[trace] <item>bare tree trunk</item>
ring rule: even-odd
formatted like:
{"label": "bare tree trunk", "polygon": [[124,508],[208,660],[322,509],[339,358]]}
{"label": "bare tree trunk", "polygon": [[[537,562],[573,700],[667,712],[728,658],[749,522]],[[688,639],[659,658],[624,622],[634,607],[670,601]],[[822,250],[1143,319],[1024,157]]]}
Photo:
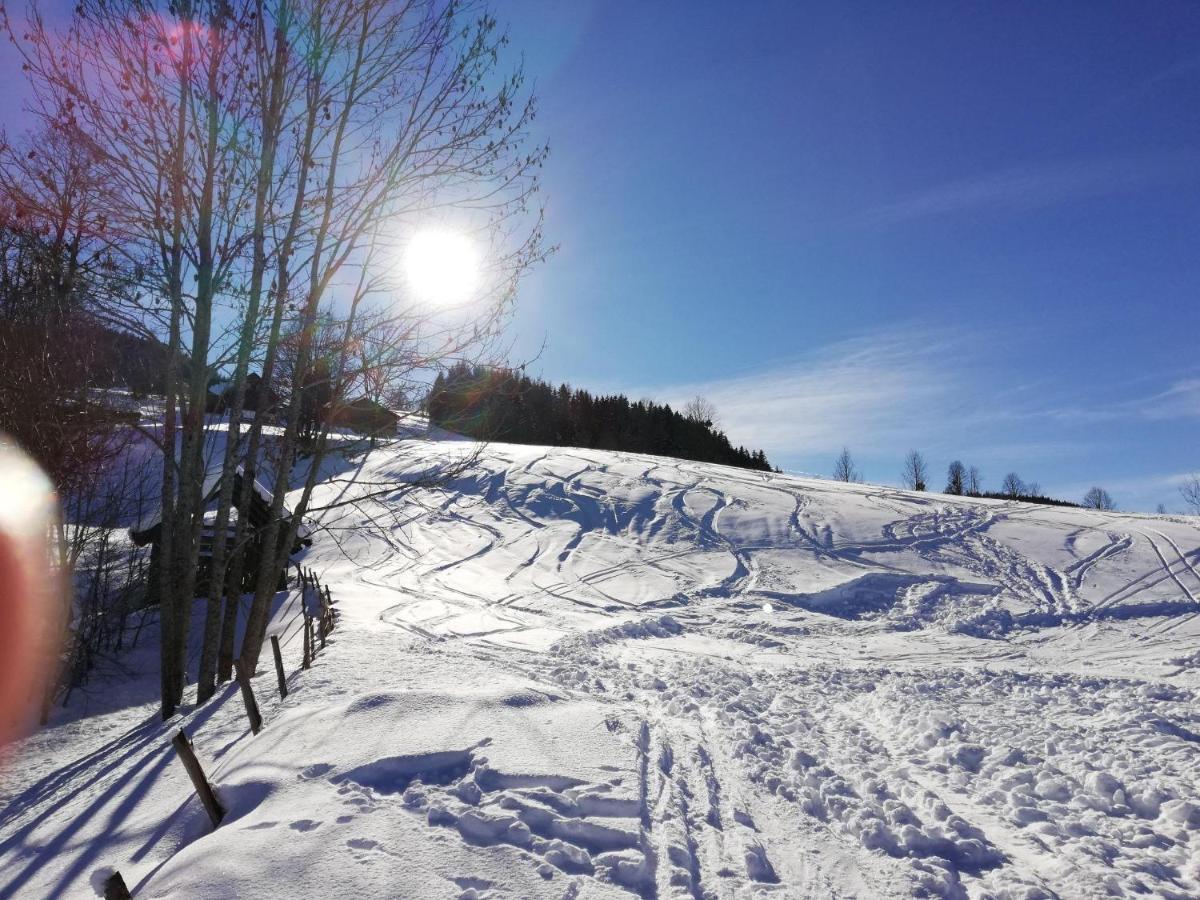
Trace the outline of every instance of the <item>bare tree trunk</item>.
{"label": "bare tree trunk", "polygon": [[181,76],[182,91],[179,101],[174,135],[175,143],[170,177],[172,218],[168,264],[168,292],[171,309],[169,330],[164,424],[162,504],[158,550],[158,595],[160,611],[161,675],[161,716],[165,721],[173,716],[182,698],[186,649],[179,640],[179,624],[183,611],[178,590],[177,543],[176,525],[178,513],[176,502],[176,399],[178,395],[183,299],[182,279],[183,263],[184,152],[188,124],[190,49],[191,45],[186,20],[183,24],[183,72]]}
{"label": "bare tree trunk", "polygon": [[[287,35],[290,15],[286,2],[278,10],[274,33],[274,53],[262,111],[262,139],[258,169],[252,230],[252,264],[247,306],[239,339],[233,382],[233,393],[212,548],[212,564],[196,699],[201,703],[214,694],[222,639],[222,598],[227,592],[232,595],[224,602],[231,643],[236,623],[240,583],[227,588],[227,532],[237,466],[237,438],[246,397],[246,381],[258,318],[266,266],[265,237],[268,196],[273,178],[288,56]],[[260,4],[258,17],[259,36],[255,46],[265,53],[265,23]],[[260,380],[260,394],[257,398],[256,420],[261,416],[267,385]],[[249,505],[242,503],[236,533],[245,535],[244,515]],[[242,496],[248,499],[253,491],[253,481],[243,481]],[[248,458],[243,467],[243,475],[253,479],[254,468]],[[260,424],[255,433],[253,452],[257,456]]]}
{"label": "bare tree trunk", "polygon": [[[261,536],[256,585],[239,655],[244,672],[255,672],[265,635],[270,606],[282,569],[275,566],[284,506],[297,444],[303,374],[308,364],[308,348],[311,344],[311,323],[315,321],[318,298],[310,292],[303,314],[303,335],[292,382],[287,411],[287,418],[272,488],[270,516]],[[310,78],[307,93],[308,105],[304,137],[299,146],[301,172],[288,231],[279,252],[276,285],[276,313],[272,323],[272,350],[277,349],[282,323],[282,313],[290,287],[290,256],[301,222],[307,198],[308,173],[313,156],[319,99],[322,89],[319,73]],[[313,265],[318,263],[323,234],[318,234]],[[339,120],[343,127],[351,105],[347,102]],[[351,97],[358,77],[357,65],[351,76]],[[336,173],[336,165],[331,164],[331,170]],[[336,151],[331,158],[336,162]]]}
{"label": "bare tree trunk", "polygon": [[[301,188],[296,194],[290,225],[278,253],[273,315],[259,388],[269,396],[274,377],[289,286],[288,264],[307,194]],[[247,544],[250,539],[248,521],[249,508],[258,472],[258,461],[264,415],[260,412],[251,424],[242,483],[247,487],[240,500],[230,578],[240,587],[245,569]],[[232,674],[238,603],[232,600],[226,603],[223,623],[218,675],[221,682],[228,681]],[[259,609],[257,594],[248,617],[247,634],[250,620],[261,621],[265,633],[265,610]],[[300,164],[301,186],[306,182],[310,154],[304,153]],[[315,122],[316,110],[314,106],[309,113],[307,131],[310,136]],[[244,665],[247,672],[254,672],[253,665]],[[307,147],[307,140],[300,145]]]}

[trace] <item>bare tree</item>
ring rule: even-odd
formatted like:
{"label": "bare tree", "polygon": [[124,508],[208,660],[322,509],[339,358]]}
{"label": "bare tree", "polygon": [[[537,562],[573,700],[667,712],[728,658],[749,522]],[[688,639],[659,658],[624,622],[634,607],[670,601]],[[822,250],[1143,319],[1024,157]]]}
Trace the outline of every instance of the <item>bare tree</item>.
{"label": "bare tree", "polygon": [[[349,335],[370,297],[385,297],[429,326],[433,318],[386,277],[395,238],[424,224],[452,220],[490,246],[487,290],[449,324],[402,331],[428,367],[492,342],[511,307],[520,273],[543,255],[541,219],[533,203],[545,149],[527,145],[534,108],[519,69],[508,75],[499,70],[506,38],[483,4],[379,0],[179,0],[175,3],[81,0],[64,30],[49,26],[35,8],[18,35],[0,7],[0,18],[24,56],[36,108],[47,126],[79,134],[95,155],[110,201],[104,209],[125,253],[144,266],[139,284],[158,299],[164,344],[163,419],[155,437],[164,455],[156,583],[162,638],[162,716],[172,716],[182,698],[189,623],[196,589],[208,594],[201,662],[200,700],[228,670],[238,605],[224,587],[242,582],[247,509],[235,517],[231,472],[241,465],[251,485],[267,444],[258,413],[243,436],[240,423],[250,362],[261,359],[263,394],[280,396],[284,432],[274,443],[273,501],[262,544],[281,550],[264,554],[241,656],[254,669],[270,602],[327,450],[324,432],[302,448],[299,399],[322,365],[335,402],[354,386],[346,349],[318,359],[312,338],[321,305],[334,295],[348,308],[342,320]],[[222,361],[234,368],[229,437],[223,457],[211,583],[197,586],[197,563],[204,516],[202,486],[210,482],[211,464],[204,459],[207,379]],[[283,522],[283,505],[301,450],[310,450],[309,473],[290,525]],[[278,384],[275,371],[281,336],[291,328],[299,335],[290,383]],[[235,521],[231,543],[222,523]]]}
{"label": "bare tree", "polygon": [[834,480],[846,482],[861,482],[861,477],[859,472],[856,467],[851,454],[848,448],[844,448],[835,462],[833,473]]}
{"label": "bare tree", "polygon": [[714,404],[704,396],[698,395],[685,404],[682,411],[685,417],[714,429],[719,428],[720,421],[718,412]]}
{"label": "bare tree", "polygon": [[1161,502],[1156,505],[1156,514],[1161,516],[1167,514],[1167,510],[1164,503]]}
{"label": "bare tree", "polygon": [[1194,515],[1200,515],[1200,474],[1191,474],[1179,488],[1180,494],[1185,503]]}
{"label": "bare tree", "polygon": [[201,494],[206,478],[204,414],[212,353],[220,336],[218,304],[234,304],[244,247],[250,233],[244,215],[254,187],[245,150],[257,119],[244,108],[246,82],[256,74],[243,51],[258,19],[254,0],[184,0],[171,4],[80,0],[66,29],[49,26],[35,7],[19,43],[33,91],[35,111],[49,126],[78,134],[95,153],[111,201],[104,208],[125,253],[135,255],[142,265],[142,286],[165,303],[166,317],[163,421],[157,436],[163,455],[160,524],[154,593],[160,608],[162,715],[169,718],[180,702],[186,677],[185,661],[203,515]]}
{"label": "bare tree", "polygon": [[[271,517],[263,531],[262,545],[279,550],[261,566],[240,654],[244,667],[253,671],[261,650],[271,600],[330,448],[326,430],[316,436],[302,489],[290,520],[283,519],[283,504],[299,449],[302,390],[315,366],[327,364],[332,404],[344,402],[354,362],[343,352],[326,361],[314,359],[312,336],[320,305],[334,284],[349,282],[342,347],[348,347],[364,301],[395,287],[386,250],[395,233],[440,213],[478,222],[475,232],[490,239],[492,264],[486,297],[475,297],[470,321],[421,335],[427,364],[460,355],[495,335],[508,314],[520,275],[542,255],[540,217],[530,229],[523,225],[545,152],[525,145],[534,110],[532,98],[522,98],[523,75],[519,69],[506,79],[496,70],[505,38],[487,11],[473,4],[446,5],[430,0],[402,4],[365,0],[356,4],[312,3],[300,40],[297,75],[305,85],[295,116],[306,124],[296,145],[298,161],[315,159],[311,178],[297,185],[298,255],[278,253],[275,290],[297,303],[300,331],[294,375],[285,396],[287,413],[272,493]],[[408,309],[427,325],[434,320],[411,298]]]}
{"label": "bare tree", "polygon": [[100,468],[120,452],[120,443],[108,439],[121,417],[109,406],[95,401],[93,371],[106,365],[107,329],[120,319],[126,275],[117,261],[98,198],[102,182],[94,154],[71,134],[50,128],[16,145],[0,140],[0,427],[38,461],[63,496],[86,485]]}
{"label": "bare tree", "polygon": [[1087,508],[1104,511],[1111,511],[1116,509],[1115,504],[1107,491],[1100,486],[1095,486],[1088,490],[1083,498],[1082,505]]}
{"label": "bare tree", "polygon": [[1002,481],[1002,493],[1009,498],[1016,499],[1022,496],[1025,492],[1025,486],[1018,474],[1014,472],[1008,472]]}
{"label": "bare tree", "polygon": [[960,495],[964,493],[965,487],[966,470],[962,462],[958,460],[953,460],[948,467],[947,484],[944,492],[948,494]]}
{"label": "bare tree", "polygon": [[983,492],[982,483],[982,477],[977,466],[972,465],[968,468],[965,485],[966,493],[971,496],[981,496]]}
{"label": "bare tree", "polygon": [[922,454],[916,450],[911,450],[906,458],[902,475],[902,484],[910,490],[919,491],[925,491],[927,479],[927,466]]}

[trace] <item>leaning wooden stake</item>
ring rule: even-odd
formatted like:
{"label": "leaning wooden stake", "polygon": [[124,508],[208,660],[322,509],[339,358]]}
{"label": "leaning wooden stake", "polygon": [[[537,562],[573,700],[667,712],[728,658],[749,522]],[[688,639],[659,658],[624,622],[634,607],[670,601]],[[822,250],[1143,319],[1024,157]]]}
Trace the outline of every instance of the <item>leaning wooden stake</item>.
{"label": "leaning wooden stake", "polygon": [[195,790],[207,812],[214,828],[218,827],[224,816],[225,812],[206,778],[189,740],[183,731],[179,730],[172,739],[172,743],[192,782]]}
{"label": "leaning wooden stake", "polygon": [[104,900],[131,900],[131,895],[122,877],[119,872],[115,871],[107,878],[104,884]]}
{"label": "leaning wooden stake", "polygon": [[284,669],[278,637],[277,635],[271,635],[270,637],[278,682],[280,698],[285,699],[288,694]]}
{"label": "leaning wooden stake", "polygon": [[253,734],[258,734],[262,726],[262,718],[248,677],[239,660],[235,660],[235,671],[250,724]]}

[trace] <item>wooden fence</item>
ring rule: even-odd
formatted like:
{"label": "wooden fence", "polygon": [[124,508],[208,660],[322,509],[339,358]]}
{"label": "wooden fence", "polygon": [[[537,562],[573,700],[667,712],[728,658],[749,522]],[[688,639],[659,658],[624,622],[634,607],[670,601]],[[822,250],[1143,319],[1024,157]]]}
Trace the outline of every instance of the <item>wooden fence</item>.
{"label": "wooden fence", "polygon": [[[282,628],[269,636],[277,679],[279,700],[286,698],[289,693],[284,660],[284,649],[300,634],[303,644],[300,668],[305,671],[326,648],[327,638],[335,629],[339,614],[329,587],[322,584],[314,570],[298,567],[299,591],[296,613],[283,620]],[[181,727],[172,737],[171,741],[214,828],[219,826],[225,814],[225,810],[205,774],[186,733]],[[235,665],[236,676],[252,734],[257,735],[265,725],[251,682],[253,673],[245,671],[238,661]],[[105,900],[129,900],[131,895],[120,873],[115,870],[105,883]]]}

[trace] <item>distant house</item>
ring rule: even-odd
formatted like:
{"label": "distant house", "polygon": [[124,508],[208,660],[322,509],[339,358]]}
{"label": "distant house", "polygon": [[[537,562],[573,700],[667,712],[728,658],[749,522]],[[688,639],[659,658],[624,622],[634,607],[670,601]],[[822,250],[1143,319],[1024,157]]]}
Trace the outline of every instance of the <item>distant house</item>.
{"label": "distant house", "polygon": [[[276,392],[263,389],[261,376],[256,373],[249,373],[246,378],[246,389],[243,410],[256,413],[278,406],[280,399]],[[225,413],[233,402],[233,383],[228,381],[216,381],[209,385],[206,401],[206,413]]]}
{"label": "distant house", "polygon": [[400,417],[382,405],[365,397],[357,399],[335,407],[329,412],[329,424],[336,427],[346,427],[363,434],[374,436],[388,434],[395,434]]}
{"label": "distant house", "polygon": [[[245,559],[241,585],[236,587],[236,594],[254,590],[259,565],[264,551],[263,540],[266,527],[270,520],[272,493],[256,478],[249,500]],[[203,487],[204,522],[200,540],[196,585],[196,596],[207,595],[212,568],[212,555],[218,502],[221,485],[221,470],[219,464],[210,470]],[[130,536],[137,546],[151,546],[151,585],[156,567],[160,564],[161,514],[157,510],[130,529]],[[232,548],[236,528],[237,514],[245,488],[242,467],[234,472],[233,503],[227,528],[227,547]],[[307,530],[302,524],[297,533],[297,539],[289,552],[295,553],[312,541]],[[284,539],[292,517],[291,511],[284,507],[280,541]],[[277,589],[282,590],[287,587],[286,570]],[[227,591],[234,592],[235,586],[227,583]]]}

